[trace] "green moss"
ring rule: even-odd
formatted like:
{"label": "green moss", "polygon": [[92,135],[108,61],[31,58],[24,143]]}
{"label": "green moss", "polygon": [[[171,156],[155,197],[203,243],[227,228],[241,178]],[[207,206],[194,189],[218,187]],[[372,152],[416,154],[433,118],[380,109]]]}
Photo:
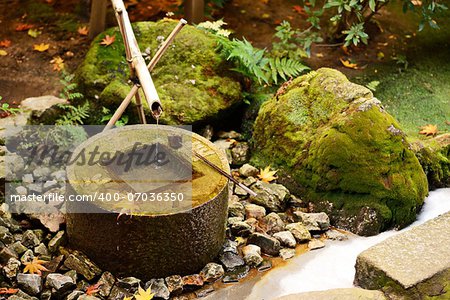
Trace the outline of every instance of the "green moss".
{"label": "green moss", "polygon": [[288,175],[293,179],[295,187],[309,200],[318,203],[325,201],[333,203],[336,216],[345,218],[358,215],[363,207],[373,207],[381,220],[379,229],[385,229],[393,226],[404,227],[415,219],[416,211],[422,204],[428,190],[426,179],[414,154],[408,147],[406,139],[395,119],[381,108],[368,89],[351,83],[340,72],[330,69],[320,69],[293,81],[284,94],[265,103],[260,110],[254,129],[254,143],[255,147],[253,163],[260,165],[267,165],[274,162]]}
{"label": "green moss", "polygon": [[[211,35],[191,26],[185,26],[151,73],[165,112],[160,121],[166,124],[190,124],[211,119],[238,103],[242,99],[240,83],[228,71],[227,63],[216,53],[216,39]],[[77,72],[77,81],[87,96],[100,95],[100,104],[116,109],[131,87],[127,82],[129,75],[122,39],[117,28],[111,28],[98,36],[93,42],[84,62]],[[149,50],[151,56],[156,52],[160,43],[160,37],[167,37],[176,24],[174,21],[164,20],[156,23],[150,22],[137,23],[133,25],[136,37],[143,53]],[[116,35],[116,42],[107,47],[99,46],[100,41],[107,35]],[[146,114],[150,116],[150,111],[145,103]]]}
{"label": "green moss", "polygon": [[423,140],[417,140],[412,144],[412,148],[420,163],[427,177],[429,185],[431,189],[446,187],[450,187],[450,134],[448,133],[431,139]]}

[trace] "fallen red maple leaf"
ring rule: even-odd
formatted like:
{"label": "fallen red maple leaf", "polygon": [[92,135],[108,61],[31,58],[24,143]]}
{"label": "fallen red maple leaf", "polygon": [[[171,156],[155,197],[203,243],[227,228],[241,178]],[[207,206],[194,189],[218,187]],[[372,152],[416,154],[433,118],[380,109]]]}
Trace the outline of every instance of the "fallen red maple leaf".
{"label": "fallen red maple leaf", "polygon": [[32,24],[20,23],[19,22],[15,28],[16,31],[25,31],[30,29],[34,26]]}
{"label": "fallen red maple leaf", "polygon": [[8,48],[11,44],[11,41],[7,39],[3,39],[5,40],[0,41],[0,47]]}
{"label": "fallen red maple leaf", "polygon": [[8,295],[14,294],[18,292],[18,289],[8,288],[0,288],[0,294],[10,294]]}

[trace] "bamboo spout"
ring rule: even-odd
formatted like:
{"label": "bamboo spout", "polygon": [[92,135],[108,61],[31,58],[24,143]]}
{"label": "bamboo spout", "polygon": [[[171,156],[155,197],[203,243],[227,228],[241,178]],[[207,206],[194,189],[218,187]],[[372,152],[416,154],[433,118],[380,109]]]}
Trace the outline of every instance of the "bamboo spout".
{"label": "bamboo spout", "polygon": [[148,105],[152,112],[152,116],[156,119],[158,119],[162,112],[162,106],[154,84],[138,45],[126,10],[122,0],[111,0],[113,8],[115,12],[121,33],[123,37],[127,54],[127,59],[133,71],[136,75],[143,90]]}

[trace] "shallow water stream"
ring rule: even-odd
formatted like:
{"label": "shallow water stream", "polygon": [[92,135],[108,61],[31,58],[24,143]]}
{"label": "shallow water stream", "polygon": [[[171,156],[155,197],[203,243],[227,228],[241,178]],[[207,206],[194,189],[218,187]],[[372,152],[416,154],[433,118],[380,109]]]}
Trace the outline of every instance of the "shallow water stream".
{"label": "shallow water stream", "polygon": [[355,272],[354,266],[359,253],[372,246],[388,238],[434,218],[450,210],[450,188],[431,191],[425,202],[423,208],[416,221],[408,227],[398,231],[392,230],[370,237],[350,236],[347,241],[335,241],[327,240],[325,248],[308,252],[290,260],[284,265],[276,268],[259,277],[240,284],[236,284],[220,290],[203,299],[238,300],[272,300],[284,295],[304,292],[353,287],[353,280]]}

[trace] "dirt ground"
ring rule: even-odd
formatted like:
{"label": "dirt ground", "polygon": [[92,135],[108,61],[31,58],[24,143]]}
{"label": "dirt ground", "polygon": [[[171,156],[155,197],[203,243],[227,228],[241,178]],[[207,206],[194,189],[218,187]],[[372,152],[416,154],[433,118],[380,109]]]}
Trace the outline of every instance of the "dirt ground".
{"label": "dirt ground", "polygon": [[[0,5],[0,41],[7,40],[11,41],[11,46],[0,48],[8,53],[0,58],[0,96],[12,105],[18,105],[20,101],[28,97],[50,94],[57,95],[60,88],[59,80],[60,74],[50,62],[56,57],[62,58],[68,71],[72,73],[81,62],[89,46],[88,38],[78,33],[77,28],[88,25],[88,0],[1,0]],[[324,66],[336,68],[353,77],[357,76],[363,72],[365,67],[388,60],[397,51],[403,51],[408,41],[405,36],[412,37],[411,33],[405,32],[395,19],[385,12],[382,19],[378,18],[383,27],[374,25],[369,30],[372,38],[369,45],[345,51],[339,46],[325,43],[312,46],[311,57],[305,61],[312,69]],[[300,4],[298,0],[231,0],[226,3],[224,9],[216,11],[213,18],[223,18],[237,38],[245,37],[259,47],[270,48],[275,28],[282,20],[289,20],[294,28],[306,28],[307,24],[304,17],[294,10],[292,6]],[[163,17],[165,13],[158,5],[159,1],[143,0],[127,0],[132,21],[153,20]],[[18,31],[17,26],[27,23],[43,33],[34,38],[25,31]],[[358,64],[359,69],[351,69],[343,67],[340,58],[349,59]],[[33,50],[35,44],[49,44],[49,49],[43,53]],[[114,19],[108,18],[109,24],[114,25]],[[176,14],[174,18],[182,16]],[[381,52],[384,58],[380,58]]]}

